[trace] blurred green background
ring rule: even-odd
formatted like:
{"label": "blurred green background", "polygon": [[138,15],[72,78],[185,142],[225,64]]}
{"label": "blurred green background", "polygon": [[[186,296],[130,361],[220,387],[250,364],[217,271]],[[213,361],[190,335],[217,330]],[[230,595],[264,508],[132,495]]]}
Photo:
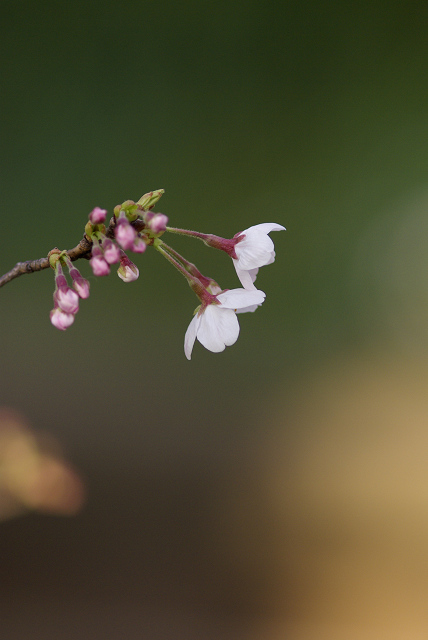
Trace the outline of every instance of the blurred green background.
{"label": "blurred green background", "polygon": [[[411,485],[401,505],[415,504],[415,527],[400,533],[374,580],[380,590],[403,577],[392,560],[414,544],[414,531],[428,532],[425,463],[428,410],[424,403],[428,364],[428,37],[428,4],[421,2],[227,2],[75,1],[71,3],[2,0],[0,11],[2,63],[1,120],[2,274],[18,261],[42,257],[53,247],[70,248],[79,242],[89,212],[95,205],[108,209],[153,189],[166,189],[157,209],[169,216],[171,225],[229,237],[258,222],[278,222],[288,231],[272,234],[278,259],[259,274],[257,284],[268,296],[258,313],[240,316],[240,340],[221,354],[208,353],[197,342],[190,364],[183,354],[184,334],[197,301],[183,279],[153,251],[135,257],[141,278],[127,286],[115,276],[95,280],[86,262],[78,265],[91,282],[91,293],[68,332],[60,333],[49,324],[54,279],[49,271],[20,278],[1,289],[0,405],[20,410],[35,431],[47,432],[60,446],[85,483],[86,503],[73,518],[34,513],[1,522],[1,617],[5,638],[224,639],[337,638],[353,629],[357,638],[393,638],[392,627],[412,639],[408,620],[427,631],[426,606],[408,609],[413,587],[428,596],[428,578],[413,579],[412,569],[428,565],[428,553],[421,537],[417,559],[403,559],[408,599],[393,591],[376,607],[373,593],[356,608],[338,597],[356,584],[354,572],[334,575],[325,589],[330,563],[320,561],[348,548],[367,559],[384,547],[382,533],[404,518],[393,498],[397,485],[388,483],[371,499],[357,481],[353,504],[377,504],[346,519],[341,510],[353,500],[343,493],[328,512],[321,507],[350,472],[343,450],[362,459],[374,441],[388,443],[390,421],[400,414],[395,433],[398,453],[415,429],[403,476],[420,464],[416,502]],[[226,289],[239,286],[230,259],[193,240],[173,236],[170,243]],[[384,458],[385,476],[398,474],[394,456]],[[385,505],[385,491],[391,498],[389,516],[373,525]],[[314,441],[325,454],[315,466],[310,455]],[[331,486],[323,480],[335,468]]]}

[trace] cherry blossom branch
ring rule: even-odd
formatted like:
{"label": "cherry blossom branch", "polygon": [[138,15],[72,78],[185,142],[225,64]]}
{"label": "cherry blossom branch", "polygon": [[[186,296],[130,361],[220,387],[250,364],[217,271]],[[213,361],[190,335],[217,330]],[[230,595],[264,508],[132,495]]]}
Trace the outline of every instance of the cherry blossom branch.
{"label": "cherry blossom branch", "polygon": [[[49,257],[45,257],[37,259],[19,262],[9,271],[0,277],[0,288],[14,279],[22,275],[32,273],[46,269],[50,266]],[[75,261],[79,259],[87,259],[89,261],[93,243],[85,233],[80,242],[73,248],[65,252],[71,261]],[[116,220],[113,215],[105,232],[106,237],[111,239],[114,238],[114,231],[116,224]],[[130,224],[132,224],[137,232],[143,228],[144,224],[140,219]]]}
{"label": "cherry blossom branch", "polygon": [[[48,268],[50,265],[48,257],[21,262],[19,262],[7,273],[0,277],[0,288],[12,280],[22,275],[36,272]],[[85,235],[76,247],[66,251],[67,256],[73,261],[83,258],[89,259],[92,246],[92,242]]]}
{"label": "cherry blossom branch", "polygon": [[[274,244],[268,234],[285,228],[275,223],[263,223],[244,230],[227,239],[215,235],[166,226],[169,218],[161,213],[155,213],[152,209],[165,191],[157,190],[145,194],[136,202],[128,200],[115,207],[114,214],[107,225],[107,210],[96,207],[89,214],[82,239],[74,248],[65,250],[51,249],[46,257],[17,263],[12,269],[0,277],[0,288],[21,275],[52,268],[54,277],[53,307],[50,312],[50,321],[56,329],[64,331],[73,324],[81,302],[90,296],[90,281],[83,277],[73,263],[80,259],[88,259],[93,275],[97,277],[109,275],[113,266],[118,264],[117,275],[125,283],[133,282],[139,278],[139,269],[129,258],[125,251],[141,254],[149,247],[153,247],[177,270],[182,274],[200,301],[185,336],[185,355],[189,360],[196,339],[210,351],[219,352],[236,341],[239,333],[239,324],[235,314],[255,311],[264,302],[265,294],[257,289],[254,284],[259,268],[272,263],[275,258]],[[196,266],[159,238],[167,232],[193,237],[203,241],[209,247],[219,249],[231,258],[242,287],[237,289],[222,289],[216,281],[202,274]]]}

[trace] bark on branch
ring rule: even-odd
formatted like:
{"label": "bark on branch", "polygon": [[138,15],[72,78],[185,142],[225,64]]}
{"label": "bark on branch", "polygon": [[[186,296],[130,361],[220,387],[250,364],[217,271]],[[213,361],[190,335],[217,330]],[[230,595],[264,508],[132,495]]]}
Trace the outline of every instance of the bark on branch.
{"label": "bark on branch", "polygon": [[[22,262],[18,262],[12,269],[0,277],[0,288],[12,280],[24,274],[32,273],[45,269],[49,267],[49,259],[45,257],[39,259]],[[90,259],[92,247],[92,242],[85,234],[80,242],[72,249],[66,251],[72,262],[81,259]],[[106,230],[105,235],[110,238],[114,238],[115,217],[113,215]],[[141,226],[141,221],[137,220],[133,224],[138,232]]]}

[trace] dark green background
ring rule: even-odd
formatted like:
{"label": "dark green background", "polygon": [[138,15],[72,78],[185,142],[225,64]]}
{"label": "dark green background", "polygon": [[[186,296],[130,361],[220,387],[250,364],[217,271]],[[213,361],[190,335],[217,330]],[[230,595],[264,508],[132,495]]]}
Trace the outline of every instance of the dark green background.
{"label": "dark green background", "polygon": [[[1,524],[2,570],[8,638],[253,638],[246,630],[253,617],[270,616],[268,592],[275,587],[268,572],[253,570],[253,557],[233,571],[227,559],[228,533],[220,506],[231,484],[251,493],[257,472],[257,459],[244,456],[249,442],[262,444],[265,430],[288,427],[265,422],[272,404],[290,401],[296,380],[303,385],[315,366],[342,354],[379,350],[425,360],[427,332],[428,76],[427,3],[417,2],[184,2],[2,1],[0,9],[2,65],[1,114],[1,273],[18,261],[45,256],[52,247],[69,248],[79,241],[89,211],[95,206],[109,208],[152,189],[166,189],[157,209],[169,216],[170,224],[229,237],[258,222],[278,222],[288,231],[272,234],[277,253],[276,263],[262,270],[256,284],[268,294],[265,305],[253,315],[240,316],[241,334],[238,343],[221,354],[208,353],[197,342],[190,364],[183,354],[184,334],[197,301],[183,279],[152,250],[135,258],[141,272],[138,282],[125,286],[115,275],[95,280],[85,262],[80,270],[91,279],[91,293],[68,332],[57,332],[49,322],[54,279],[49,271],[20,278],[1,289],[0,404],[21,409],[36,429],[45,429],[57,437],[86,480],[88,499],[84,510],[72,520],[35,515]],[[191,239],[171,237],[173,246],[228,289],[239,285],[230,259]],[[48,614],[29,604],[36,595],[44,600]],[[258,548],[265,548],[265,538],[249,528]],[[219,519],[212,523],[213,503]]]}

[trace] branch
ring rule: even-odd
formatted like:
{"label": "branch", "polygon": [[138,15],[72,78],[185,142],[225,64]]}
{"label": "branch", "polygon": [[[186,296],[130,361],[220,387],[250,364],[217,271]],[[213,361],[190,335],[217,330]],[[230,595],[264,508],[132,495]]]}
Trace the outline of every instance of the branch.
{"label": "branch", "polygon": [[[7,273],[0,277],[0,288],[12,280],[24,274],[32,273],[38,271],[48,268],[50,266],[49,259],[47,257],[34,260],[19,262]],[[67,253],[71,260],[74,261],[80,258],[88,258],[93,244],[84,236],[78,245],[71,250],[67,250]]]}
{"label": "branch", "polygon": [[[200,302],[185,334],[185,354],[189,361],[196,338],[210,351],[219,352],[235,342],[239,334],[239,325],[235,313],[252,312],[263,304],[265,293],[256,289],[254,282],[258,268],[273,263],[275,256],[274,245],[269,236],[271,231],[285,230],[283,226],[275,223],[262,223],[238,233],[231,239],[184,229],[168,227],[168,216],[158,213],[151,210],[164,192],[162,189],[144,194],[137,202],[127,200],[114,208],[114,214],[106,228],[107,210],[96,207],[89,213],[83,237],[77,246],[68,250],[52,249],[46,257],[24,262],[19,262],[8,272],[0,277],[0,287],[21,275],[52,267],[55,277],[55,287],[53,295],[53,308],[50,312],[50,321],[56,329],[63,331],[71,326],[79,309],[79,301],[88,297],[90,293],[90,284],[71,263],[81,258],[89,260],[94,276],[100,277],[109,275],[111,265],[119,264],[116,275],[125,282],[132,282],[139,277],[138,267],[130,260],[126,252],[142,253],[150,246],[157,250],[184,275]],[[232,258],[243,288],[223,290],[213,279],[203,276],[199,270],[170,246],[159,239],[167,231],[201,239],[209,247],[220,249]],[[70,287],[64,267],[73,283]]]}
{"label": "branch", "polygon": [[[30,260],[23,262],[19,262],[7,273],[0,277],[0,288],[12,280],[22,275],[40,271],[49,267],[49,257],[45,257],[34,260]],[[72,249],[66,251],[67,254],[72,261],[75,261],[82,258],[89,260],[92,248],[92,242],[85,234],[79,244]],[[115,217],[113,216],[106,231],[106,236],[110,238],[114,238]],[[137,222],[142,222],[137,220],[134,224],[138,231],[138,226]]]}

